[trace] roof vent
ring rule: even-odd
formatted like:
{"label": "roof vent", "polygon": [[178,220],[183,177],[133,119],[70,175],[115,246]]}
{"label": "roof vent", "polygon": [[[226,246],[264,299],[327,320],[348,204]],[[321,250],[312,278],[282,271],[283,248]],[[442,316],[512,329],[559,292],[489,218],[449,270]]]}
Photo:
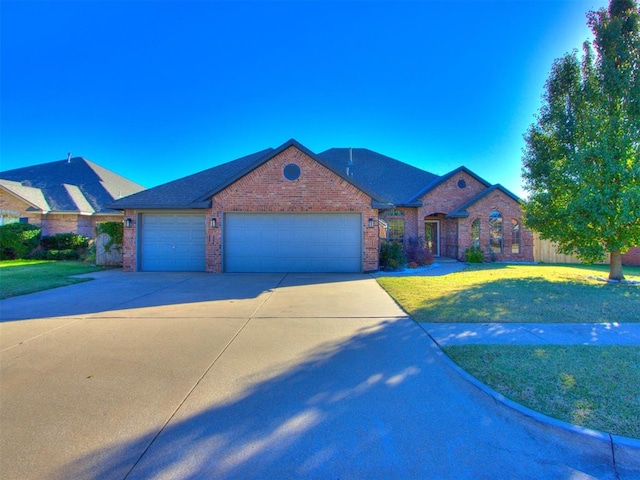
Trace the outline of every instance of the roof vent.
{"label": "roof vent", "polygon": [[72,153],[70,152],[68,152],[67,163],[71,163]]}
{"label": "roof vent", "polygon": [[349,151],[349,160],[347,164],[346,172],[347,176],[352,177],[353,177],[353,167],[354,165],[352,152],[352,148],[350,146]]}

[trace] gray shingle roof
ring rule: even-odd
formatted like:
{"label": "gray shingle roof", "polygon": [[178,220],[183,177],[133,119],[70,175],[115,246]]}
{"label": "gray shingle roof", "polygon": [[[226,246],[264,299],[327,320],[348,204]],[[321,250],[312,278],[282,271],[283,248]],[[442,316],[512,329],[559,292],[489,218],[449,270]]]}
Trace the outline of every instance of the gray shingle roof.
{"label": "gray shingle roof", "polygon": [[[116,199],[141,191],[144,187],[82,157],[75,157],[68,160],[63,160],[31,166],[0,172],[0,178],[19,183],[21,186],[39,190],[46,203],[42,205],[44,211],[95,213],[110,213],[115,212],[106,206]],[[31,192],[35,197],[39,196]],[[17,190],[13,193],[19,194]]]}
{"label": "gray shingle roof", "polygon": [[[443,181],[460,171],[464,170],[488,187],[488,183],[463,167],[457,169],[442,177],[381,154],[362,148],[333,148],[321,153],[315,154],[293,139],[275,149],[270,148],[171,182],[134,194],[114,202],[108,206],[117,209],[205,209],[211,205],[211,197],[283,151],[293,146],[312,158],[325,167],[354,185],[372,198],[372,207],[381,209],[396,206],[419,206],[423,195]],[[352,175],[347,173],[347,166]],[[348,166],[351,157],[352,165]]]}
{"label": "gray shingle roof", "polygon": [[134,208],[138,209],[165,208],[207,208],[210,204],[210,198],[205,198],[209,192],[215,191],[228,184],[230,179],[236,176],[264,157],[274,151],[270,148],[261,151],[180,179],[172,181],[113,202],[110,207],[118,209]]}
{"label": "gray shingle roof", "polygon": [[50,210],[50,207],[45,198],[41,189],[22,185],[22,183],[10,180],[0,179],[0,185],[13,194],[18,197],[31,204],[32,205],[31,209],[34,208],[46,212]]}
{"label": "gray shingle roof", "polygon": [[317,156],[331,163],[339,170],[346,172],[350,157],[350,149],[353,163],[349,171],[354,173],[352,178],[376,193],[381,200],[396,205],[403,205],[414,196],[417,191],[439,178],[437,175],[364,148],[333,148],[320,153]]}

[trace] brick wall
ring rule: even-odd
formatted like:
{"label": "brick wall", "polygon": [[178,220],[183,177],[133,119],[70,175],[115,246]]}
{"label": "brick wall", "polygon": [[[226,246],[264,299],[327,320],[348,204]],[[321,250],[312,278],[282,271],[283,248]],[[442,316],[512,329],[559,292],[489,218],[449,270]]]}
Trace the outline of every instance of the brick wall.
{"label": "brick wall", "polygon": [[136,250],[137,226],[137,216],[135,210],[126,210],[124,213],[124,219],[131,219],[132,223],[130,227],[124,226],[123,231],[123,272],[133,272],[137,271],[137,254]]}
{"label": "brick wall", "polygon": [[[522,225],[522,214],[519,203],[497,189],[486,197],[481,199],[468,208],[469,217],[458,219],[458,258],[463,258],[465,250],[471,246],[471,224],[476,218],[480,218],[480,247],[485,253],[485,260],[533,262],[533,233]],[[503,244],[501,253],[492,254],[490,250],[490,233],[489,216],[493,210],[501,212],[503,223]],[[512,218],[520,223],[520,253],[512,253]]]}

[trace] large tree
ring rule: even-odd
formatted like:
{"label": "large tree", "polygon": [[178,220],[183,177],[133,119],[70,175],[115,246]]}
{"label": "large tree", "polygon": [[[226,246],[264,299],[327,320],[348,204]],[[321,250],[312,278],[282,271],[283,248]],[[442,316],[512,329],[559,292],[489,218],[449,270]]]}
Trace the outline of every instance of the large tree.
{"label": "large tree", "polygon": [[623,280],[621,257],[629,248],[640,244],[640,39],[638,6],[634,0],[612,0],[608,9],[588,13],[587,19],[594,36],[593,45],[585,41],[582,57],[575,51],[555,61],[547,82],[542,106],[534,123],[525,135],[526,144],[523,160],[523,175],[529,199],[524,208],[526,224],[545,238],[557,242],[559,253],[574,254],[587,263],[603,260],[608,252],[611,257],[609,279]]}

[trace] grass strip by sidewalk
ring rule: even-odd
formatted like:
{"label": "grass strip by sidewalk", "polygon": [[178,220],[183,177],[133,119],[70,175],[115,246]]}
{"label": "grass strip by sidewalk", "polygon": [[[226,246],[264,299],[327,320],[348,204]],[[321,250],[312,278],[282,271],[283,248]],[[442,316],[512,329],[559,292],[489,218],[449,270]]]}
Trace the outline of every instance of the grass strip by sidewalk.
{"label": "grass strip by sidewalk", "polygon": [[[393,276],[376,278],[380,285],[418,322],[534,322],[538,323],[615,322],[640,322],[640,285],[611,285],[589,277],[607,277],[608,266],[479,264],[469,266],[463,271],[443,276]],[[625,275],[628,279],[640,280],[640,267],[624,267]]]}
{"label": "grass strip by sidewalk", "polygon": [[27,294],[82,282],[89,281],[89,278],[72,278],[71,276],[102,270],[100,267],[85,264],[79,261],[47,261],[25,260],[0,261],[0,299]]}
{"label": "grass strip by sidewalk", "polygon": [[640,346],[558,346],[465,345],[444,347],[444,351],[462,368],[498,392],[527,407],[552,417],[577,425],[627,437],[640,438]]}

